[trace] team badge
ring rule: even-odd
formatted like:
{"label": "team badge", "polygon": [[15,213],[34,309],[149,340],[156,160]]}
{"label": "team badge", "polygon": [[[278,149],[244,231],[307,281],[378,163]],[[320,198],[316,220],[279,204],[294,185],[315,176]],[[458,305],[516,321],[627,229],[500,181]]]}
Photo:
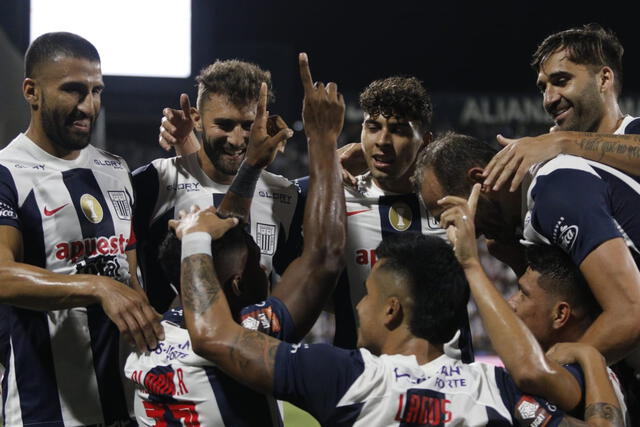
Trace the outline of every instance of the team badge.
{"label": "team badge", "polygon": [[402,202],[398,202],[393,204],[389,210],[389,221],[391,225],[395,230],[400,231],[405,231],[411,226],[413,218],[413,214],[411,209],[406,203]]}
{"label": "team badge", "polygon": [[275,250],[276,234],[276,229],[275,225],[258,223],[256,225],[256,242],[260,249],[262,254],[273,255]]}
{"label": "team badge", "polygon": [[84,194],[80,200],[80,205],[83,212],[86,218],[92,223],[97,224],[101,222],[103,218],[103,208],[95,197],[89,194]]}
{"label": "team badge", "polygon": [[126,220],[131,220],[131,207],[127,195],[125,191],[109,191],[108,193],[113,206],[116,213],[119,219]]}

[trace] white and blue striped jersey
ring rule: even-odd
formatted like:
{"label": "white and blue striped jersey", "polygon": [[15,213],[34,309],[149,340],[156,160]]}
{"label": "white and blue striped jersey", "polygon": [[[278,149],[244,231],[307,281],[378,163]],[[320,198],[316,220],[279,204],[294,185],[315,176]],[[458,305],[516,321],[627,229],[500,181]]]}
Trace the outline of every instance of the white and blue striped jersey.
{"label": "white and blue striped jersey", "polygon": [[[375,249],[386,236],[408,232],[418,232],[447,239],[446,231],[438,226],[438,222],[425,208],[416,193],[399,194],[384,191],[375,184],[370,174],[365,174],[357,177],[356,189],[344,186],[347,221],[347,239],[345,251],[346,268],[339,280],[334,293],[334,308],[336,319],[336,333],[334,344],[343,348],[355,348],[357,339],[355,307],[365,294],[365,282],[377,259]],[[462,351],[461,357],[466,361],[473,361],[470,330],[466,319],[461,328],[460,347]],[[308,184],[308,178],[303,178],[296,181],[302,194],[306,195]]]}
{"label": "white and blue striped jersey", "polygon": [[[640,267],[640,216],[637,211],[640,206],[640,177],[630,175],[601,163],[569,155],[561,155],[532,169],[534,178],[527,192],[527,203],[528,211],[525,217],[523,234],[526,242],[557,245],[570,255],[576,265],[580,264],[589,253],[605,241],[619,237],[624,239],[636,262]],[[640,119],[627,116],[615,134],[640,133]]]}
{"label": "white and blue striped jersey", "polygon": [[[151,303],[160,313],[167,310],[175,295],[161,269],[157,268],[157,250],[162,238],[166,233],[168,220],[176,218],[181,209],[188,210],[192,204],[197,204],[202,208],[213,205],[218,207],[230,185],[217,184],[205,174],[198,163],[197,152],[184,156],[157,160],[134,171],[133,182],[136,195],[135,220],[135,229],[138,242],[138,259],[142,270],[145,288]],[[250,220],[251,234],[261,250],[261,263],[269,274],[281,274],[292,259],[280,257],[281,247],[285,244],[298,202],[298,193],[295,186],[286,178],[263,171],[257,183],[250,212]]]}
{"label": "white and blue striped jersey", "polygon": [[[307,411],[325,426],[490,426],[518,425],[551,427],[557,425],[563,416],[562,411],[543,399],[523,394],[516,386],[504,368],[478,362],[466,364],[445,354],[421,366],[414,356],[396,355],[375,356],[365,349],[345,350],[324,344],[296,345],[283,343],[278,347],[274,372],[274,397],[286,400]],[[569,370],[582,383],[581,371],[571,366]]]}
{"label": "white and blue striped jersey", "polygon": [[[131,222],[133,195],[128,167],[122,159],[91,146],[84,148],[76,160],[64,160],[50,155],[21,133],[0,154],[0,225],[14,227],[21,231],[24,247],[23,262],[63,274],[77,274],[84,273],[109,276],[124,283],[129,281],[129,267],[125,252],[135,248]],[[47,312],[29,310],[7,305],[0,305],[0,334],[4,343],[0,357],[6,370],[2,383],[4,423],[11,426],[28,425],[71,426],[125,422],[129,419],[122,381],[118,329],[106,316],[99,304]]]}
{"label": "white and blue striped jersey", "polygon": [[[177,425],[208,426],[283,426],[281,409],[273,398],[256,392],[240,384],[216,368],[215,364],[195,354],[192,350],[188,332],[183,326],[182,309],[173,309],[165,314],[164,321],[165,338],[154,351],[147,354],[132,353],[127,360],[124,374],[137,385],[134,406],[137,420],[140,426]],[[241,313],[242,325],[249,329],[257,330],[283,340],[290,340],[294,331],[288,310],[277,298],[271,297],[262,303],[244,308]]]}

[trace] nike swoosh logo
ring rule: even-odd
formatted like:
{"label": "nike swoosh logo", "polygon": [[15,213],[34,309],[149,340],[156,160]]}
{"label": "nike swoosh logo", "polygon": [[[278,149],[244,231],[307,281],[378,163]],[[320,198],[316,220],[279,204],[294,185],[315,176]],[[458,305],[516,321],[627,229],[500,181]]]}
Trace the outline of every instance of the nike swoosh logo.
{"label": "nike swoosh logo", "polygon": [[69,204],[67,203],[65,204],[52,210],[48,210],[45,205],[44,212],[45,216],[51,216],[53,215]]}
{"label": "nike swoosh logo", "polygon": [[360,210],[356,211],[346,212],[346,216],[350,216],[355,215],[361,213],[370,211],[372,209],[363,209],[365,210]]}

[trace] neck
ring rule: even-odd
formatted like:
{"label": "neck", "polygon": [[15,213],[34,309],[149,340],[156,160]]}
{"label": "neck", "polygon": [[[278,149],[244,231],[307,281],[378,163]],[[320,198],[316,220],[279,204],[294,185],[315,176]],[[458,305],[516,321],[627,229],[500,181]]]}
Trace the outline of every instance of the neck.
{"label": "neck", "polygon": [[225,185],[229,185],[232,183],[234,176],[222,173],[223,172],[219,171],[211,161],[204,150],[204,146],[201,141],[201,146],[197,154],[199,164],[204,173],[213,181],[219,184]]}
{"label": "neck", "polygon": [[80,154],[82,150],[68,150],[60,147],[53,142],[46,134],[40,125],[39,120],[32,117],[28,128],[25,132],[25,135],[38,146],[49,154],[55,157],[66,160],[75,160]]}
{"label": "neck", "polygon": [[624,119],[624,115],[621,110],[616,100],[612,100],[607,103],[604,116],[595,132],[599,133],[613,134],[620,125]]}
{"label": "neck", "polygon": [[414,336],[408,329],[400,328],[404,330],[398,330],[390,333],[381,349],[381,354],[386,354],[393,355],[397,354],[404,355],[414,355],[420,365],[427,363],[439,357],[443,354],[443,346],[432,344],[425,339]]}
{"label": "neck", "polygon": [[375,178],[373,178],[373,182],[381,189],[385,191],[404,194],[405,193],[410,193],[414,191],[414,188],[412,184],[410,179],[413,174],[413,167],[410,172],[399,178],[393,180],[389,179],[389,180],[384,179],[382,180]]}

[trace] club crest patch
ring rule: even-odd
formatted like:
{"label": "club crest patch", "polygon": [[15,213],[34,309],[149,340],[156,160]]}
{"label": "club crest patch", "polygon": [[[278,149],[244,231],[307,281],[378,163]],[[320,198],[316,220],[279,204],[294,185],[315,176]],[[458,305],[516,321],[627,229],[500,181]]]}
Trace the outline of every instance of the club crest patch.
{"label": "club crest patch", "polygon": [[388,217],[389,215],[389,221],[391,225],[395,230],[400,231],[404,231],[408,229],[411,225],[413,220],[413,214],[411,209],[406,203],[402,202],[396,202],[390,207]]}

